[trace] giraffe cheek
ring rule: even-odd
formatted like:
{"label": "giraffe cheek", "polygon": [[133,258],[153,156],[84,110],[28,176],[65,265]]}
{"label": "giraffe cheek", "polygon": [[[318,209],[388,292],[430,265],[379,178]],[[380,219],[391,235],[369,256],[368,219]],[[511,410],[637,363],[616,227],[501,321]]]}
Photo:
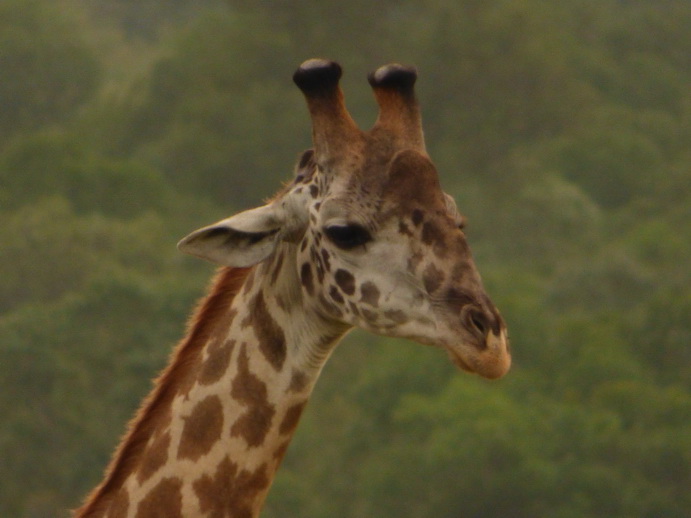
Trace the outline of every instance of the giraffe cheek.
{"label": "giraffe cheek", "polygon": [[423,279],[423,283],[425,290],[428,294],[432,294],[440,288],[443,283],[445,279],[445,275],[443,271],[435,266],[434,263],[430,263],[424,270]]}
{"label": "giraffe cheek", "polygon": [[373,308],[378,308],[381,294],[380,290],[377,287],[372,281],[368,281],[361,284],[360,288],[361,298],[361,302],[370,306]]}
{"label": "giraffe cheek", "polygon": [[378,321],[378,315],[376,312],[363,308],[359,311],[363,319],[371,326],[375,328],[379,328]]}

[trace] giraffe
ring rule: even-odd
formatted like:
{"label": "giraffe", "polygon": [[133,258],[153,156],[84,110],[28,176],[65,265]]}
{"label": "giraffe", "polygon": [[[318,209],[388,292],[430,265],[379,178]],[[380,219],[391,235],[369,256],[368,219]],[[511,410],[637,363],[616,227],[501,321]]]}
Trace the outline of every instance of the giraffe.
{"label": "giraffe", "polygon": [[292,77],[305,96],[311,117],[313,147],[298,159],[293,180],[265,205],[245,211],[191,233],[178,244],[179,250],[221,265],[216,278],[188,326],[188,331],[131,423],[102,481],[76,513],[79,518],[221,517],[257,518],[267,493],[322,368],[340,339],[355,326],[382,335],[405,338],[444,349],[460,369],[496,379],[508,372],[511,360],[505,323],[484,290],[462,230],[463,222],[451,197],[442,191],[435,168],[427,154],[414,88],[416,69],[391,63],[368,75],[380,112],[370,131],[360,130],[347,111],[339,83],[342,68],[335,62],[313,58],[303,63]]}

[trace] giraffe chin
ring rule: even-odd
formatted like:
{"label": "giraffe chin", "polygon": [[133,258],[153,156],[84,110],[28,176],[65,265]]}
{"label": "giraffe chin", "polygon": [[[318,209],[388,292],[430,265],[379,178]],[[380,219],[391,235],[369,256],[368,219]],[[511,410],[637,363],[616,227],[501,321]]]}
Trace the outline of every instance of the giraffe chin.
{"label": "giraffe chin", "polygon": [[459,355],[454,353],[450,351],[447,351],[450,359],[460,370],[471,373],[475,373],[474,369],[471,368]]}
{"label": "giraffe chin", "polygon": [[455,352],[447,351],[451,360],[459,369],[469,373],[476,374],[483,378],[493,380],[501,378],[509,371],[511,363],[510,357],[490,358],[473,358],[474,361],[468,361]]}
{"label": "giraffe chin", "polygon": [[452,362],[460,369],[464,371],[476,374],[484,378],[493,380],[501,378],[510,370],[511,364],[511,356],[509,351],[508,342],[503,334],[497,337],[491,333],[487,339],[487,347],[481,350],[468,351],[466,347],[456,348],[447,348],[447,352]]}
{"label": "giraffe chin", "polygon": [[509,371],[511,362],[510,359],[491,362],[473,362],[472,366],[458,355],[449,351],[449,356],[452,362],[460,369],[466,372],[479,375],[481,377],[492,380],[498,379],[504,376]]}

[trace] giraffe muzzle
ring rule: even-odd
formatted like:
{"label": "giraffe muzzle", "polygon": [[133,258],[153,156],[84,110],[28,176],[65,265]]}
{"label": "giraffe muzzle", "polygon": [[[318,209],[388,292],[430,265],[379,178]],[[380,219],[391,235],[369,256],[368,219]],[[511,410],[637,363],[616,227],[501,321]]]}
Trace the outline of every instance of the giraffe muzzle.
{"label": "giraffe muzzle", "polygon": [[498,379],[507,373],[511,365],[511,357],[510,348],[505,326],[502,319],[496,312],[486,308],[469,305],[462,309],[461,319],[462,324],[469,338],[462,347],[449,350],[450,357],[459,368],[472,372],[489,379]]}

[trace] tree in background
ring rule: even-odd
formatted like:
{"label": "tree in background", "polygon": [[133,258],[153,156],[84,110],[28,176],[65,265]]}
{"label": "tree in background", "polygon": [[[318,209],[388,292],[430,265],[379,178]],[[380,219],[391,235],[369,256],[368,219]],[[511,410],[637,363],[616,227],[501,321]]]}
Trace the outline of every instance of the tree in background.
{"label": "tree in background", "polygon": [[2,73],[0,84],[0,142],[4,142],[19,131],[35,129],[53,123],[63,121],[83,102],[94,93],[98,83],[99,65],[80,37],[80,31],[74,20],[68,20],[61,15],[58,6],[37,0],[6,0],[0,6],[0,69]]}

